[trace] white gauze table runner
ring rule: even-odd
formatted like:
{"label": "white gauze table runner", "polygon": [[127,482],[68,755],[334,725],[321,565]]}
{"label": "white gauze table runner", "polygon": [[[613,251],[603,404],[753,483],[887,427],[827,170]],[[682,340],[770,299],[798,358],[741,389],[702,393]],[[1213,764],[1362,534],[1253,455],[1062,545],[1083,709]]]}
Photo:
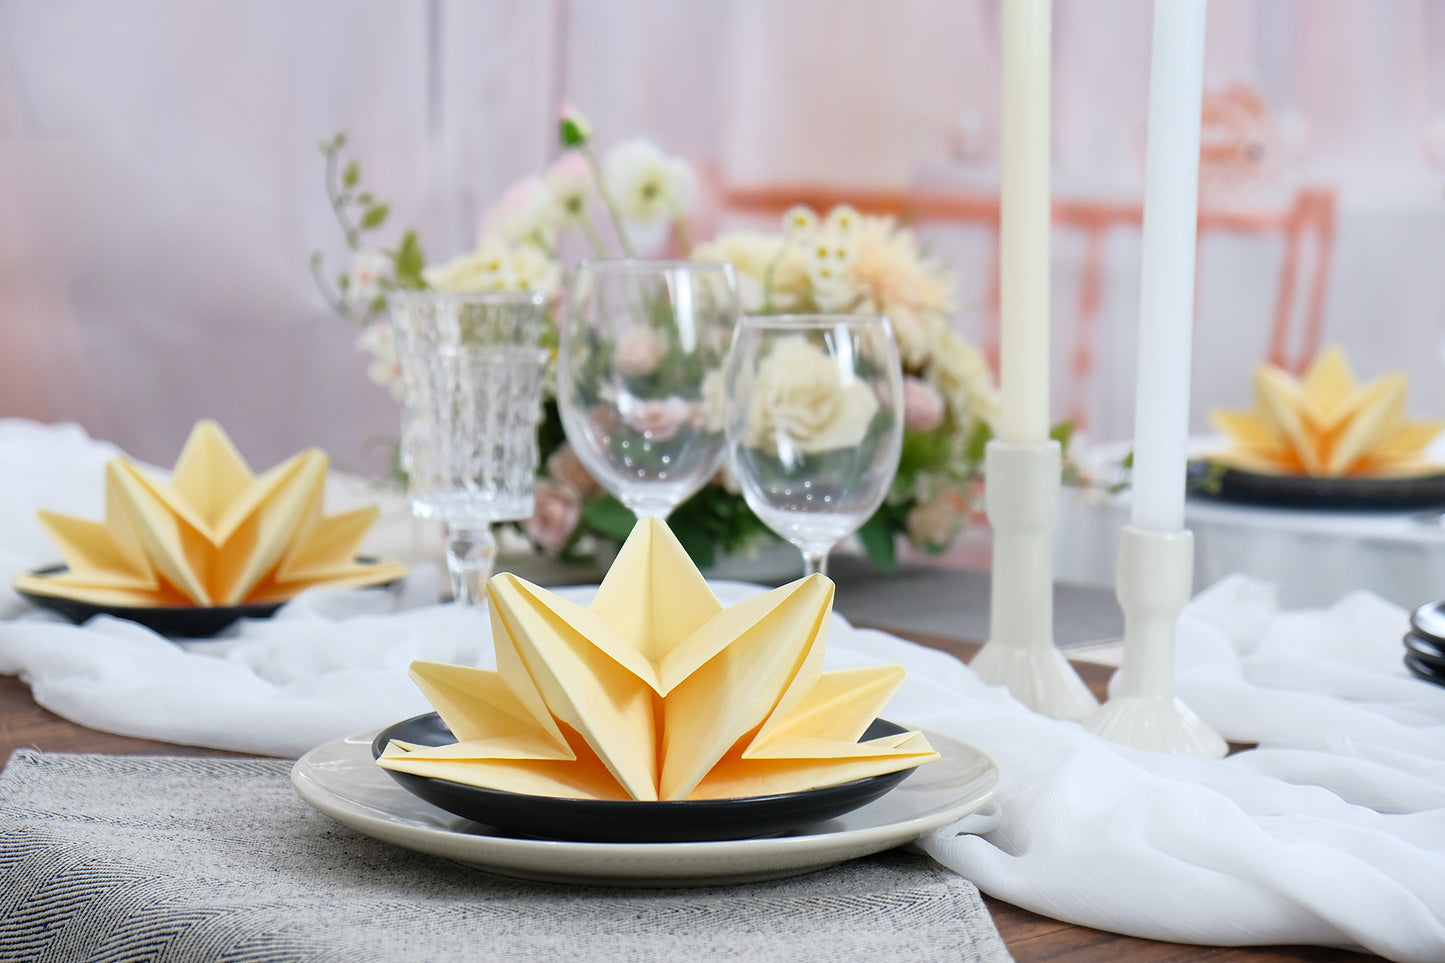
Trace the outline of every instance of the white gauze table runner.
{"label": "white gauze table runner", "polygon": [[[909,678],[886,712],[891,719],[965,739],[993,756],[1004,772],[995,805],[924,842],[929,852],[997,897],[1052,917],[1133,935],[1206,944],[1305,943],[1362,947],[1400,961],[1439,961],[1445,952],[1445,690],[1410,678],[1399,661],[1407,613],[1369,594],[1351,594],[1327,610],[1280,612],[1268,585],[1234,577],[1195,598],[1180,622],[1178,692],[1227,738],[1260,747],[1217,762],[1133,751],[1096,739],[1077,725],[1032,715],[1002,690],[983,685],[964,664],[942,653],[832,618],[827,661],[834,668],[885,661],[903,663]],[[492,665],[488,623],[474,613],[420,602],[435,597],[436,571],[428,568],[397,591],[308,592],[270,620],[238,625],[219,641],[173,643],[131,623],[101,617],[79,628],[23,607],[8,593],[0,602],[15,619],[0,623],[0,673],[20,673],[41,704],[79,723],[135,736],[290,756],[334,737],[384,725],[429,708],[404,674],[413,658]],[[17,568],[55,560],[31,515],[37,506],[100,517],[100,466],[110,452],[74,430],[0,421],[0,559]],[[729,604],[762,589],[737,583],[716,583],[719,599]],[[585,604],[595,587],[576,587],[563,593]]]}

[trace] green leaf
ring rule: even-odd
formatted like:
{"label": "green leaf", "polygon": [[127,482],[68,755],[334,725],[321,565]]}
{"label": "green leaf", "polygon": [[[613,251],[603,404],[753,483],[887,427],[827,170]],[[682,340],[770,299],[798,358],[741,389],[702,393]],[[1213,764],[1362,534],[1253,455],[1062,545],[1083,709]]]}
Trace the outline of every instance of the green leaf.
{"label": "green leaf", "polygon": [[339,291],[344,295],[349,291],[351,284],[351,279],[348,273],[342,273],[338,276],[337,283]]}
{"label": "green leaf", "polygon": [[361,230],[370,230],[379,227],[386,219],[389,212],[389,205],[382,202],[367,209],[361,219],[360,224]]}
{"label": "green leaf", "polygon": [[716,543],[705,533],[692,528],[673,530],[679,542],[684,547],[695,566],[702,568],[712,567],[716,561]]}
{"label": "green leaf", "polygon": [[393,255],[394,273],[398,284],[402,287],[412,289],[425,289],[427,285],[422,275],[425,264],[425,258],[415,231],[406,231],[397,250]]}
{"label": "green leaf", "polygon": [[967,441],[965,448],[965,458],[974,463],[982,463],[985,457],[987,444],[993,437],[992,426],[980,419],[975,425]]}
{"label": "green leaf", "polygon": [[860,527],[857,534],[860,542],[871,561],[882,571],[892,571],[897,565],[893,531],[881,511],[872,517]]}
{"label": "green leaf", "polygon": [[633,512],[611,495],[605,495],[584,504],[582,511],[582,520],[585,525],[602,535],[621,543],[630,533],[636,522],[636,517]]}
{"label": "green leaf", "polygon": [[353,160],[345,167],[342,177],[342,183],[347,188],[351,188],[356,186],[360,179],[360,170],[358,162]]}
{"label": "green leaf", "polygon": [[552,454],[562,445],[566,438],[556,398],[547,398],[543,404],[543,417],[538,426],[538,441],[542,463],[545,464]]}
{"label": "green leaf", "polygon": [[1054,426],[1049,433],[1049,437],[1059,442],[1062,449],[1067,450],[1073,434],[1075,430],[1075,424],[1070,420],[1066,420]]}
{"label": "green leaf", "polygon": [[949,460],[951,441],[951,434],[944,427],[926,432],[906,432],[903,439],[898,470],[898,475],[909,476],[915,473],[932,467],[946,464]]}

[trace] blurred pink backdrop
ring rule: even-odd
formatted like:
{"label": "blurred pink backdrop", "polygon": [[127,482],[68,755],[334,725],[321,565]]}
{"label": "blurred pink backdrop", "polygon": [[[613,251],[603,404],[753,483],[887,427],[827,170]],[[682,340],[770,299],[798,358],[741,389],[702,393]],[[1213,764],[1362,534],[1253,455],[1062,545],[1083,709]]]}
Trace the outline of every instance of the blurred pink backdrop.
{"label": "blurred pink backdrop", "polygon": [[[331,315],[309,280],[306,258],[318,247],[340,268],[346,255],[324,198],[318,140],[346,129],[372,189],[393,202],[393,224],[415,226],[436,259],[469,246],[482,210],[506,185],[552,158],[555,107],[565,96],[590,114],[604,144],[645,133],[730,187],[803,184],[836,189],[996,190],[998,115],[998,0],[738,0],[695,5],[658,0],[437,0],[404,4],[375,0],[69,0],[0,0],[0,415],[75,422],[145,459],[168,464],[197,417],[217,417],[259,467],[311,443],[325,446],[339,463],[361,464],[367,438],[396,433],[394,403],[368,380],[350,328]],[[1304,185],[1325,185],[1338,196],[1338,229],[1323,319],[1324,341],[1343,343],[1365,376],[1402,366],[1415,377],[1411,405],[1418,417],[1445,415],[1440,349],[1445,300],[1438,260],[1445,247],[1445,14],[1427,0],[1214,0],[1209,10],[1208,85],[1245,84],[1268,105],[1257,175],[1212,189],[1210,204],[1277,211]],[[1151,5],[1139,0],[1054,0],[1054,185],[1060,198],[1137,203],[1141,190]],[[1209,407],[1248,404],[1250,365],[1265,356],[1282,253],[1279,238],[1220,231],[1201,243],[1194,414],[1199,429]],[[1125,438],[1132,421],[1132,367],[1138,280],[1138,231],[1113,232],[1102,253],[1092,375],[1083,398],[1094,438]],[[961,332],[982,338],[990,268],[987,233],[976,226],[928,226],[927,239],[962,277]],[[1069,343],[1086,247],[1063,230],[1054,239],[1056,413],[1068,391]]]}

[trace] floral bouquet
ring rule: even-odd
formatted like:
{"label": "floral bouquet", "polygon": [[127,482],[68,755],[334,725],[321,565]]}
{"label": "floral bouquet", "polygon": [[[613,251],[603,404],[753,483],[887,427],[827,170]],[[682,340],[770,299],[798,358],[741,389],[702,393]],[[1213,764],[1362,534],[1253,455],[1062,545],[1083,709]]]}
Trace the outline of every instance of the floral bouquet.
{"label": "floral bouquet", "polygon": [[[313,273],[336,312],[359,327],[358,347],[371,355],[370,377],[396,394],[399,374],[385,312],[388,293],[408,287],[458,291],[535,290],[548,295],[555,332],[564,262],[571,256],[630,257],[661,250],[734,265],[744,314],[851,313],[887,315],[892,324],[904,368],[905,436],[897,475],[883,504],[857,534],[866,553],[881,567],[892,567],[899,534],[922,551],[943,552],[975,520],[981,501],[983,456],[998,406],[991,376],[982,353],[953,334],[948,322],[956,307],[954,276],[891,218],[863,215],[843,205],[821,215],[803,206],[790,209],[779,232],[733,231],[694,246],[686,222],[697,182],[689,166],[644,140],[626,141],[600,158],[593,150],[593,130],[576,112],[564,110],[559,126],[562,156],[545,171],[517,183],[484,215],[475,250],[429,265],[414,232],[406,232],[394,249],[376,250],[363,243],[385,222],[389,209],[362,188],[358,163],[343,163],[344,134],[325,142],[328,195],[355,258],[350,270],[330,279],[319,254],[312,256]],[[632,529],[633,515],[593,480],[565,439],[553,394],[549,392],[539,433],[543,465],[535,486],[537,513],[520,527],[543,553],[576,560],[588,555],[599,539],[620,543]],[[719,550],[742,555],[776,537],[753,515],[725,470],[670,515],[669,525],[699,567],[712,565]]]}

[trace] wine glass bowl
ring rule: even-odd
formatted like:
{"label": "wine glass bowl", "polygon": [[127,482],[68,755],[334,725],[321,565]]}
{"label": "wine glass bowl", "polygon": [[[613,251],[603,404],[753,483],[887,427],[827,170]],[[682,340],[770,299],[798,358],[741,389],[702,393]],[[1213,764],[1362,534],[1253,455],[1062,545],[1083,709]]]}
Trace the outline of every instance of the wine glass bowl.
{"label": "wine glass bowl", "polygon": [[710,262],[618,260],[584,262],[575,273],[558,354],[558,403],[566,435],[584,466],[608,490],[637,515],[665,516],[713,477],[726,456],[720,406],[721,370],[738,310],[732,267]]}
{"label": "wine glass bowl", "polygon": [[537,431],[548,352],[539,346],[544,324],[542,295],[525,293],[455,293],[428,291],[393,293],[390,306],[403,390],[401,452],[413,514],[447,523],[447,559],[455,600],[466,605],[482,601],[496,550],[492,522],[528,518],[534,511],[533,482],[539,459]]}
{"label": "wine glass bowl", "polygon": [[856,531],[881,506],[897,471],[903,436],[902,374],[897,348],[886,318],[861,315],[748,316],[739,321],[726,368],[724,422],[731,467],[749,507],[774,532],[801,549],[807,572],[825,571],[827,555],[835,544]]}

